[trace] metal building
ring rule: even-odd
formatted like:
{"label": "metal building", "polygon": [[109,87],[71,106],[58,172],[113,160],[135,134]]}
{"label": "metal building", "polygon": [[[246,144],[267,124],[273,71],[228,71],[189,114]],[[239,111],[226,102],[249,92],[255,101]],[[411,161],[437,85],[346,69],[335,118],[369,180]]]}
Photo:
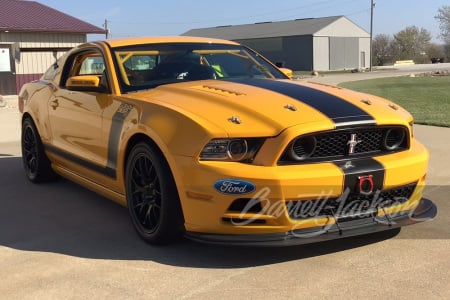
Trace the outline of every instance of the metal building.
{"label": "metal building", "polygon": [[295,70],[321,71],[363,68],[369,67],[370,47],[370,34],[347,18],[343,16],[333,16],[335,17],[314,18],[277,22],[267,22],[243,25],[229,26],[221,26],[212,28],[192,29],[182,35],[218,38],[236,41],[246,45],[261,53],[275,63],[280,62],[286,67]]}
{"label": "metal building", "polygon": [[0,95],[13,95],[18,93],[23,84],[32,80],[38,79],[53,62],[71,48],[87,41],[87,34],[104,34],[106,30],[75,18],[34,1],[0,0]]}

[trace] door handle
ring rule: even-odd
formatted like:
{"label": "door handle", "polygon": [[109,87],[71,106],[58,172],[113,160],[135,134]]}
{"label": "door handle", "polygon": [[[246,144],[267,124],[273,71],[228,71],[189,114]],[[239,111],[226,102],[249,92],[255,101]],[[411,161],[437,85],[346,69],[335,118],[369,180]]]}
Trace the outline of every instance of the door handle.
{"label": "door handle", "polygon": [[51,102],[50,106],[54,109],[52,110],[57,110],[55,109],[59,106],[59,102],[58,99],[56,99],[52,101]]}

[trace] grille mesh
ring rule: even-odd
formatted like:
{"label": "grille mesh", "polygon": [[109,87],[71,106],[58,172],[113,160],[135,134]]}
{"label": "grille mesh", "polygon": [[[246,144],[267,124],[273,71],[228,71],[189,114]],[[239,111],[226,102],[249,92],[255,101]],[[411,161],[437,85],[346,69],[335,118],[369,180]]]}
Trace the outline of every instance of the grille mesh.
{"label": "grille mesh", "polygon": [[[401,129],[405,131],[404,140],[397,149],[393,150],[386,149],[384,141],[386,134],[389,129],[402,127],[373,127],[371,128],[364,128],[340,130],[315,134],[307,136],[307,140],[303,136],[295,139],[290,143],[280,159],[280,163],[297,163],[302,162],[350,158],[356,156],[360,157],[365,155],[370,156],[378,154],[397,152],[407,149],[409,143],[406,129]],[[315,147],[309,147],[315,150],[305,159],[299,161],[294,157],[304,157],[310,140],[315,140]],[[353,135],[354,148],[350,152],[350,143],[352,140]]]}

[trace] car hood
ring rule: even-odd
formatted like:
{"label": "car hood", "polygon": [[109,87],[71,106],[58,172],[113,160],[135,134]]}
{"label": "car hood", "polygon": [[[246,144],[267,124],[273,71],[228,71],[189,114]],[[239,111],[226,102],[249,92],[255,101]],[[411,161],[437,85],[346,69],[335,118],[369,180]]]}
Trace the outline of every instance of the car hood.
{"label": "car hood", "polygon": [[367,124],[398,124],[406,121],[410,116],[407,112],[388,101],[380,98],[336,87],[299,81],[285,80],[255,79],[237,79],[235,80],[214,80],[196,81],[164,85],[151,90],[134,93],[130,95],[135,99],[146,101],[157,102],[161,105],[169,105],[176,108],[180,113],[188,112],[221,128],[230,136],[273,136],[292,126],[304,124],[318,123],[313,127],[325,130],[348,126]]}

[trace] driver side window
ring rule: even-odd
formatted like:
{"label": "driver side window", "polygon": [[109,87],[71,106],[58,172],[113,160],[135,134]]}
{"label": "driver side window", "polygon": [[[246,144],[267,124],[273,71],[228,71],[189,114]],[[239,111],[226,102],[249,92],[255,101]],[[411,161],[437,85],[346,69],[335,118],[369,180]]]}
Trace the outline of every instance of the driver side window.
{"label": "driver side window", "polygon": [[102,75],[105,68],[103,57],[99,57],[95,56],[93,57],[85,57],[82,62],[79,73],[79,75]]}
{"label": "driver side window", "polygon": [[100,52],[95,50],[83,50],[72,55],[68,60],[64,69],[63,81],[63,86],[70,89],[102,92],[109,91],[109,87],[106,69],[104,59]]}

